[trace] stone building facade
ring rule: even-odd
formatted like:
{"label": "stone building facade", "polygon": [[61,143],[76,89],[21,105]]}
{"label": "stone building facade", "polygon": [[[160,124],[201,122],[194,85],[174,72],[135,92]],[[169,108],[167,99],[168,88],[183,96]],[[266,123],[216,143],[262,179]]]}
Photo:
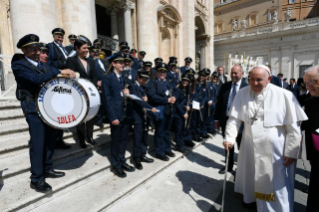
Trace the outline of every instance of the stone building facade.
{"label": "stone building facade", "polygon": [[280,72],[284,74],[284,77],[290,78],[292,77],[297,78],[302,77],[305,69],[311,66],[318,64],[319,43],[317,41],[319,37],[319,5],[317,1],[311,0],[215,0],[215,6],[214,10],[215,18],[215,34],[214,38],[215,48],[215,67],[224,65],[229,73],[232,64],[239,62],[243,64],[246,69],[246,73],[256,63],[267,63],[272,66],[274,76]]}
{"label": "stone building facade", "polygon": [[[0,0],[0,47],[2,55],[12,55],[20,50],[16,49],[16,44],[21,37],[27,34],[32,33],[39,35],[41,42],[52,42],[52,38],[51,31],[56,27],[62,27],[66,32],[64,45],[68,45],[67,35],[71,34],[82,35],[88,37],[92,41],[98,37],[105,41],[103,48],[109,51],[108,54],[118,50],[118,42],[124,40],[128,42],[130,47],[147,52],[145,60],[149,60],[153,61],[156,57],[162,57],[166,63],[170,56],[176,56],[181,67],[184,63],[184,58],[189,56],[193,58],[193,62],[197,59],[197,63],[192,64],[193,68],[209,68],[214,66],[213,52],[214,48],[213,42],[214,20],[213,10],[214,8],[214,0],[27,0]],[[9,59],[5,60],[9,63]]]}

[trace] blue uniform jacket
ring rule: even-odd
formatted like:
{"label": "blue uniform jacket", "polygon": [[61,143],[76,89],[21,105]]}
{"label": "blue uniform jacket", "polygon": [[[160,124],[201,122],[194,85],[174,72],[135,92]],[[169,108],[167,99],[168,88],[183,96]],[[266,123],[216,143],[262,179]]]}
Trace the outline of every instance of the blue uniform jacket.
{"label": "blue uniform jacket", "polygon": [[180,88],[177,88],[177,92],[179,93],[179,99],[175,102],[177,102],[176,105],[176,113],[174,115],[175,118],[184,118],[184,116],[186,113],[186,107],[187,105],[189,106],[188,102],[187,104],[188,97],[187,89],[186,88],[184,94]]}
{"label": "blue uniform jacket", "polygon": [[169,70],[167,73],[166,80],[170,80],[168,79],[172,80],[172,81],[174,85],[175,88],[179,83],[179,77],[178,73],[173,73]]}
{"label": "blue uniform jacket", "polygon": [[138,70],[142,68],[142,66],[140,64],[138,59],[134,57],[134,60],[132,65],[132,69]]}
{"label": "blue uniform jacket", "polygon": [[[129,71],[128,76],[131,75],[131,79],[127,79],[132,81],[135,82],[136,81],[138,73],[137,73],[136,69],[131,68]],[[125,75],[126,73],[125,72],[127,71],[122,71],[121,74],[125,82]]]}
{"label": "blue uniform jacket", "polygon": [[282,87],[281,80],[280,78],[273,75],[272,74],[272,78],[270,83],[271,83],[280,87]]}
{"label": "blue uniform jacket", "polygon": [[[166,96],[166,90],[165,86],[160,83],[157,79],[154,80],[150,79],[148,83],[148,96],[149,104],[155,107],[160,106],[164,106],[164,114],[169,115],[170,113],[170,104],[168,104],[168,100],[169,96]],[[177,99],[179,98],[179,94],[175,86],[172,86],[172,90],[173,96]],[[174,107],[174,112],[176,109],[176,107]]]}
{"label": "blue uniform jacket", "polygon": [[[97,78],[98,81],[102,80],[103,76],[104,75],[108,68],[105,63],[106,62],[100,59],[93,59],[94,61],[95,67]],[[100,64],[99,64],[98,60],[100,60],[101,61],[104,68],[104,70],[102,69]]]}
{"label": "blue uniform jacket", "polygon": [[68,54],[70,54],[74,48],[74,46],[70,44],[71,45],[66,46],[65,49],[66,50]]}
{"label": "blue uniform jacket", "polygon": [[111,122],[117,119],[121,122],[122,120],[123,122],[124,117],[123,112],[124,114],[123,103],[124,103],[123,92],[122,93],[123,88],[119,80],[114,72],[109,73],[111,74],[105,75],[103,76],[102,81],[102,88],[101,86],[102,93],[101,95],[103,104],[106,112]]}
{"label": "blue uniform jacket", "polygon": [[[48,70],[50,70],[51,71],[43,74],[41,74],[37,72],[29,65],[23,61],[19,60],[12,63],[11,67],[17,83],[17,88],[27,90],[31,95],[35,97],[40,89],[40,85],[56,75],[62,73],[57,69],[53,67],[43,63],[40,64],[43,66]],[[30,101],[29,106],[28,113],[36,113],[35,101]],[[26,102],[27,101],[21,101],[21,106],[23,111],[25,112]]]}
{"label": "blue uniform jacket", "polygon": [[[144,112],[143,108],[145,108],[152,109],[153,107],[146,102],[144,101],[132,100],[132,116],[134,120],[134,124],[140,124],[144,123]],[[145,92],[143,87],[138,85],[136,82],[130,81],[129,86],[130,94],[133,94],[141,98],[145,95]]]}
{"label": "blue uniform jacket", "polygon": [[206,86],[207,96],[207,104],[210,100],[211,101],[214,103],[216,103],[217,99],[217,89],[213,84],[212,82],[208,82]]}
{"label": "blue uniform jacket", "polygon": [[[53,45],[56,45],[53,42],[48,44],[47,44],[49,48],[48,63],[46,63],[50,66],[54,66],[53,67],[61,69],[61,68],[65,68],[63,67],[59,67],[58,56],[58,55],[55,51]],[[62,52],[58,46],[57,48],[61,57],[65,62],[66,60],[63,53]]]}
{"label": "blue uniform jacket", "polygon": [[195,94],[193,94],[193,99],[191,99],[199,102],[200,102],[200,106],[204,106],[207,101],[207,91],[206,87],[204,88],[203,89],[202,85],[195,85]]}

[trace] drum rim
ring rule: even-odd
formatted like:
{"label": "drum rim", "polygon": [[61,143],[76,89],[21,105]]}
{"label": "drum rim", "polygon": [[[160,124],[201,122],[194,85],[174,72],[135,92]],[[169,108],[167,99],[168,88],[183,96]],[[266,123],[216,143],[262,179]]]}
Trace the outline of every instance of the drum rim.
{"label": "drum rim", "polygon": [[[41,90],[46,83],[51,80],[58,78],[64,78],[69,79],[71,78],[61,77],[55,77],[53,78],[52,78],[41,85],[37,93],[35,100],[35,104],[36,110],[40,119],[46,124],[51,127],[55,129],[62,130],[68,128],[60,128],[53,125],[43,118],[43,116],[40,110],[39,109],[38,102],[38,98]],[[81,121],[78,125],[74,126],[75,127],[82,123],[86,118],[89,112],[90,106],[90,104],[87,92],[86,91],[83,86],[79,83],[78,83],[76,79],[70,79],[77,82],[78,84],[82,89],[84,91],[86,103],[87,105],[87,110],[84,117],[83,117]]]}

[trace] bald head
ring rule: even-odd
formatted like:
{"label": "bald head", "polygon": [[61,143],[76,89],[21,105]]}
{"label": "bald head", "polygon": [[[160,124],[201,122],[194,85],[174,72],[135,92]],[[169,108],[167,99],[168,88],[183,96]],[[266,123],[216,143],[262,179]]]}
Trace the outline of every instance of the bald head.
{"label": "bald head", "polygon": [[251,88],[255,94],[261,93],[263,89],[269,84],[272,77],[266,69],[261,67],[254,67],[250,74],[250,82]]}
{"label": "bald head", "polygon": [[231,79],[233,83],[236,83],[241,80],[242,77],[244,73],[243,74],[241,65],[234,65],[231,70]]}
{"label": "bald head", "polygon": [[303,78],[306,85],[306,89],[310,91],[311,96],[314,96],[319,97],[319,65],[313,67],[311,67],[305,71],[305,74]]}

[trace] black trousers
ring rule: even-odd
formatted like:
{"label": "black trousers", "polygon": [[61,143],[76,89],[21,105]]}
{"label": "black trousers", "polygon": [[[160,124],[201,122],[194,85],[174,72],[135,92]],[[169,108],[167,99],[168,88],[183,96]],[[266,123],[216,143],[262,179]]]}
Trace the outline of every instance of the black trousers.
{"label": "black trousers", "polygon": [[55,143],[57,136],[57,130],[52,128],[47,125],[40,119],[36,113],[30,113],[25,117],[29,127],[30,139],[29,144],[30,148],[29,152],[30,156],[31,168],[31,181],[36,182],[44,179],[44,173],[49,171],[53,169],[53,160],[52,160],[54,152]]}
{"label": "black trousers", "polygon": [[91,138],[93,137],[94,121],[95,123],[94,119],[91,119],[91,120],[85,123],[80,123],[82,124],[77,125],[77,134],[80,141],[81,142],[85,142],[85,138],[88,137],[86,138]]}
{"label": "black trousers", "polygon": [[[231,149],[230,149],[229,153],[229,157],[228,170],[232,170],[233,169],[234,161],[234,148],[233,148]],[[238,150],[240,149],[240,145],[242,137],[242,133],[238,133],[236,138],[236,142],[238,146]],[[224,123],[221,123],[222,133],[223,138],[225,138],[226,122],[227,124],[228,117]],[[226,158],[227,152],[225,149],[225,160],[226,162]]]}
{"label": "black trousers", "polygon": [[[309,212],[314,212],[318,211],[318,205],[316,204],[318,200],[318,196],[319,184],[318,180],[319,178],[319,154],[318,156],[317,154],[311,162],[311,168],[310,181],[308,194],[307,207],[306,211]],[[318,155],[319,153],[318,151],[313,151],[316,152]]]}

